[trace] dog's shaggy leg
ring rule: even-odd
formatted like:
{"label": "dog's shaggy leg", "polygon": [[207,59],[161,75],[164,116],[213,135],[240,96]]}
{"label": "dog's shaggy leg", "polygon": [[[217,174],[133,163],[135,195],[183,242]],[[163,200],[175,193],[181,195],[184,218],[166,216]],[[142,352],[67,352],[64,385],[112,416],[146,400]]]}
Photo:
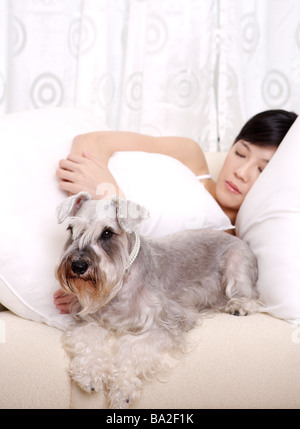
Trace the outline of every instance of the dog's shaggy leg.
{"label": "dog's shaggy leg", "polygon": [[85,323],[87,324],[77,325],[71,330],[65,333],[64,338],[65,347],[71,357],[71,362],[69,371],[73,381],[79,385],[81,389],[89,393],[93,391],[99,391],[102,387],[107,371],[107,367],[109,364],[104,345],[108,346],[110,341],[107,338],[108,334],[106,330],[93,323]]}
{"label": "dog's shaggy leg", "polygon": [[129,372],[123,372],[119,369],[117,374],[111,381],[108,387],[108,394],[107,392],[109,407],[113,409],[126,409],[130,407],[139,397],[143,388],[141,379],[133,374],[132,370],[131,377]]}
{"label": "dog's shaggy leg", "polygon": [[258,312],[262,309],[263,305],[259,300],[259,295],[256,287],[257,275],[257,267],[256,260],[253,254],[246,247],[238,250],[238,252],[232,251],[228,253],[228,262],[224,279],[227,282],[225,290],[225,294],[228,300],[227,304],[225,307],[224,311],[230,314],[244,316],[248,314],[253,314]]}
{"label": "dog's shaggy leg", "polygon": [[143,380],[152,378],[165,367],[163,353],[168,342],[168,337],[164,340],[160,338],[161,334],[158,330],[150,333],[135,335],[125,335],[118,340],[118,349],[114,357],[114,367],[110,373],[110,380],[107,386],[107,393],[110,408],[127,408],[133,405],[135,401],[139,398],[143,387]]}

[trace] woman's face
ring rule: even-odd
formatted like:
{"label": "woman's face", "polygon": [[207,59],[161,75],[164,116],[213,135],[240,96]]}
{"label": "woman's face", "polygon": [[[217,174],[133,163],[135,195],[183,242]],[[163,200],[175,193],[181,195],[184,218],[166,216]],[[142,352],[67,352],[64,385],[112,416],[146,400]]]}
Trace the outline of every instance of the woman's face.
{"label": "woman's face", "polygon": [[274,154],[277,148],[275,147],[260,147],[243,140],[240,140],[232,146],[227,156],[218,178],[216,185],[216,199],[221,206],[233,210],[238,210],[247,194],[256,180],[268,163]]}

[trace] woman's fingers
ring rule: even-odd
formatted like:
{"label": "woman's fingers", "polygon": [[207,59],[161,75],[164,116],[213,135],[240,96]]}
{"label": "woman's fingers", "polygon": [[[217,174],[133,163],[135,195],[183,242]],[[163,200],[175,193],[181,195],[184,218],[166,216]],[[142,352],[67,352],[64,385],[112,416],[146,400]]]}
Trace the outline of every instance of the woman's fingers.
{"label": "woman's fingers", "polygon": [[73,154],[69,155],[67,159],[64,159],[59,162],[59,167],[56,172],[56,175],[60,181],[59,185],[60,189],[70,194],[76,194],[81,191],[86,191],[95,199],[100,199],[106,196],[122,195],[113,176],[105,164],[98,161],[96,157],[85,151],[82,156],[74,155]]}
{"label": "woman's fingers", "polygon": [[59,184],[59,188],[63,191],[67,192],[68,194],[75,195],[84,190],[82,186],[80,185],[69,181],[61,180]]}
{"label": "woman's fingers", "polygon": [[86,161],[85,160],[84,157],[79,155],[73,154],[69,154],[67,158],[67,160],[73,163],[77,164],[81,164]]}
{"label": "woman's fingers", "polygon": [[81,163],[80,162],[76,162],[68,159],[63,159],[59,161],[59,168],[71,171],[77,171]]}
{"label": "woman's fingers", "polygon": [[60,312],[62,314],[69,314],[70,312],[70,307],[71,303],[75,301],[77,299],[74,295],[70,294],[66,294],[62,289],[60,289],[54,293],[54,303],[56,307]]}
{"label": "woman's fingers", "polygon": [[68,170],[60,169],[59,168],[56,172],[56,175],[59,179],[68,181],[72,181],[74,174],[74,173]]}

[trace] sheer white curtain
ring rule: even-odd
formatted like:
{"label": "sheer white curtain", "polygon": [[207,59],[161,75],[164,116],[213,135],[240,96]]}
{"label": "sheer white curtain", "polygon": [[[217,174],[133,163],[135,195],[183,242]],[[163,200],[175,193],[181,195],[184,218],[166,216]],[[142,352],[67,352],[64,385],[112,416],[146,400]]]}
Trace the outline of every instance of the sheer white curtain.
{"label": "sheer white curtain", "polygon": [[220,32],[220,52],[218,88],[218,120],[221,149],[227,149],[232,138],[239,130],[243,122],[258,112],[269,109],[280,109],[293,110],[300,115],[300,0],[220,0],[219,22]]}
{"label": "sheer white curtain", "polygon": [[300,72],[300,1],[294,0],[0,0],[0,113],[6,113],[29,109],[58,106],[88,106],[100,113],[112,129],[129,130],[155,135],[181,135],[196,139],[205,150],[227,150],[240,126],[253,114],[269,108],[286,108],[299,112]]}

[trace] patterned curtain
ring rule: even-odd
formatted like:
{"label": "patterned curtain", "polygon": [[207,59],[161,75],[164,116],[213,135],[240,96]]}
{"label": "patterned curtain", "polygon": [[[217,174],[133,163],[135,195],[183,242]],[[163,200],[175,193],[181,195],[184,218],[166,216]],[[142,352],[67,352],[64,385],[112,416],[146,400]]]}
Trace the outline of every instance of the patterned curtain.
{"label": "patterned curtain", "polygon": [[257,112],[271,108],[282,108],[294,110],[299,113],[300,71],[300,2],[292,0],[0,0],[0,113],[57,106],[90,106],[103,117],[112,129],[133,131],[154,135],[173,135],[189,137],[198,141],[204,150],[227,150],[236,134],[247,119]]}
{"label": "patterned curtain", "polygon": [[258,112],[270,109],[280,109],[293,110],[300,115],[300,1],[290,0],[220,0],[220,18],[219,22],[220,34],[220,62],[218,86],[218,114],[220,145],[222,150],[226,150],[231,142],[245,121]]}

